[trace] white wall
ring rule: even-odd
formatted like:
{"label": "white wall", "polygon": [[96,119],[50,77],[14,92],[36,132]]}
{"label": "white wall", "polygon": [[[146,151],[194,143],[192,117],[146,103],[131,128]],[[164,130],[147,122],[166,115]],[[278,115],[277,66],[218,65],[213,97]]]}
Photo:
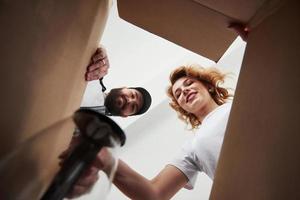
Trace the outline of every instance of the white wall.
{"label": "white wall", "polygon": [[[210,66],[216,64],[209,60],[180,47],[163,39],[155,37],[151,34],[135,27],[111,15],[107,25],[102,42],[106,47],[108,51],[111,64],[110,74],[105,78],[105,82],[109,88],[128,85],[141,85],[147,88],[153,96],[153,102],[150,111],[140,117],[114,118],[125,131],[127,138],[125,146],[121,148],[120,156],[122,160],[126,161],[129,165],[149,179],[153,178],[172,158],[179,149],[184,140],[193,136],[190,131],[185,130],[185,124],[179,121],[174,111],[172,111],[168,105],[168,100],[165,94],[165,90],[168,83],[168,77],[171,70],[178,65],[197,62],[204,66]],[[217,64],[218,67],[227,72],[234,72],[236,78],[230,80],[228,86],[235,88],[236,82],[245,46],[245,44],[238,38]],[[204,200],[208,199],[212,182],[206,175],[202,174],[198,177],[195,189],[190,191],[183,188],[172,200]],[[102,103],[99,99],[99,92],[100,88],[97,82],[90,83],[85,95],[86,102]],[[128,199],[113,186],[107,198],[109,200],[119,200]],[[96,185],[91,193],[95,193],[84,197],[81,199],[98,199],[97,194],[101,190],[101,186]]]}
{"label": "white wall", "polygon": [[[127,142],[121,153],[120,157],[136,170],[148,178],[153,178],[168,162],[176,153],[183,142],[185,140],[192,136],[193,132],[186,130],[185,124],[179,121],[175,113],[168,105],[168,99],[165,97],[163,101],[149,112],[127,127],[125,130],[128,136]],[[234,44],[229,54],[223,56],[221,60],[218,62],[217,67],[221,68],[225,71],[232,72],[237,76],[233,79],[226,85],[229,87],[235,88],[237,78],[241,64],[242,58],[244,51],[245,45],[239,38]],[[212,182],[205,174],[201,173],[198,179],[194,190],[188,191],[190,190],[183,189],[174,197],[171,199],[178,200],[204,200],[209,198]],[[108,200],[123,199],[127,199],[114,186],[108,197]]]}
{"label": "white wall", "polygon": [[[168,76],[171,69],[180,64],[192,62],[200,63],[204,66],[210,66],[216,63],[204,57],[198,55],[192,52],[166,40],[156,36],[133,25],[126,22],[118,17],[116,2],[112,8],[101,42],[107,49],[110,65],[109,74],[104,78],[104,82],[108,90],[109,90],[115,87],[132,86],[139,86],[146,87],[153,95],[153,102],[150,110],[157,105],[165,95],[165,89],[167,84],[166,79]],[[103,104],[103,100],[100,87],[98,81],[93,81],[89,83],[84,96],[82,104],[86,106],[99,105]],[[119,125],[124,128],[140,117],[130,117],[125,120],[118,117],[114,118]]]}
{"label": "white wall", "polygon": [[[165,99],[146,115],[145,115],[129,126],[125,130],[128,136],[126,144],[121,153],[120,157],[136,170],[141,173],[147,178],[151,179],[174,157],[179,150],[179,148],[184,140],[192,136],[192,132],[185,130],[185,124],[179,123],[177,118],[173,111],[169,108],[167,99]],[[178,193],[174,199],[187,199],[191,200],[200,198],[203,199],[208,199],[209,192],[211,186],[211,182],[207,176],[202,175],[197,184],[197,189],[191,192],[184,189]],[[126,199],[114,186],[108,198],[109,200],[118,199]]]}

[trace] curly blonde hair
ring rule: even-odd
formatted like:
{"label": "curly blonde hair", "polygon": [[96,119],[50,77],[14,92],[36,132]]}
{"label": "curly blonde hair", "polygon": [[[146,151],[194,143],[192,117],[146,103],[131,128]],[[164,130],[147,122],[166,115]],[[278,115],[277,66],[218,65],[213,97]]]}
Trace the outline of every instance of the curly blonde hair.
{"label": "curly blonde hair", "polygon": [[221,87],[220,84],[224,83],[226,75],[218,70],[219,69],[211,67],[209,68],[204,68],[200,66],[196,65],[192,65],[190,66],[181,66],[177,68],[171,73],[169,78],[170,84],[167,89],[167,95],[171,98],[171,102],[169,104],[177,113],[179,118],[186,123],[191,125],[192,129],[197,128],[201,123],[195,115],[191,113],[186,111],[182,108],[181,108],[173,95],[172,88],[175,82],[179,79],[183,77],[191,77],[196,79],[200,81],[209,89],[209,93],[215,102],[219,105],[226,103],[227,99],[234,96],[229,93],[228,89]]}

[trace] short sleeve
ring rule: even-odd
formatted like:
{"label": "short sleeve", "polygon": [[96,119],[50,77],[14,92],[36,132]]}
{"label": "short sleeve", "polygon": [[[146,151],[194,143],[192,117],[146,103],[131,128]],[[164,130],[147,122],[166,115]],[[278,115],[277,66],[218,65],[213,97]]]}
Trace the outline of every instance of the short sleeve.
{"label": "short sleeve", "polygon": [[185,188],[188,189],[193,189],[197,178],[198,172],[201,171],[195,163],[193,154],[190,148],[191,146],[188,144],[187,144],[183,146],[181,151],[178,156],[169,163],[169,165],[171,165],[175,167],[181,171],[188,179],[190,181],[186,184]]}

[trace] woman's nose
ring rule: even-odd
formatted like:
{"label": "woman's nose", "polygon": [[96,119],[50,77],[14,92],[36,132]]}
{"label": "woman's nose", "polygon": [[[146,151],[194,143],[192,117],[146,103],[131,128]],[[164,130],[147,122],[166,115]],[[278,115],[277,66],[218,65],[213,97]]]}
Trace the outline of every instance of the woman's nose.
{"label": "woman's nose", "polygon": [[189,89],[187,88],[186,87],[183,91],[183,94],[186,95],[189,93]]}

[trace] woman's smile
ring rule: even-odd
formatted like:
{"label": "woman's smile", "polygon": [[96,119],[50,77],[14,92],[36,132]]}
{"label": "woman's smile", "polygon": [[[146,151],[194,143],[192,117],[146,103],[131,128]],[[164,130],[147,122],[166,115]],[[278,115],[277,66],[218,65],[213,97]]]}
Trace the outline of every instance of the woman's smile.
{"label": "woman's smile", "polygon": [[191,92],[187,95],[186,99],[186,103],[192,102],[195,98],[197,93],[198,92]]}

